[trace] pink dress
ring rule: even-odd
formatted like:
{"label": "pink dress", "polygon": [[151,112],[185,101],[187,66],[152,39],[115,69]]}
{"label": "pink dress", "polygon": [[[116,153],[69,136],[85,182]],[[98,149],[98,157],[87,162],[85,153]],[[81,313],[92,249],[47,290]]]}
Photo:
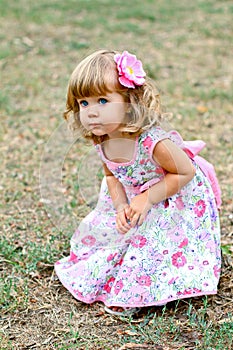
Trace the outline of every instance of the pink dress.
{"label": "pink dress", "polygon": [[107,187],[105,178],[103,179],[98,201],[96,208],[83,219],[72,237],[70,255],[62,259],[55,264],[56,272],[61,282],[72,294],[76,298],[86,303],[101,301],[108,306],[139,307],[154,305],[161,305],[173,300],[216,293],[219,279],[221,262],[220,249],[220,233],[218,207],[221,203],[219,186],[212,165],[196,154],[205,146],[202,141],[184,142],[179,134],[175,131],[166,132],[158,127],[154,127],[142,133],[136,140],[134,156],[130,162],[120,164],[112,162],[105,158],[100,145],[96,145],[97,152],[113,174],[124,186],[129,200],[133,197],[159,181],[164,177],[164,171],[152,158],[153,150],[157,142],[163,139],[169,138],[185,151],[192,160],[196,170],[194,178],[178,193],[152,207],[142,225],[131,229],[126,235],[121,234],[116,230],[115,211]]}

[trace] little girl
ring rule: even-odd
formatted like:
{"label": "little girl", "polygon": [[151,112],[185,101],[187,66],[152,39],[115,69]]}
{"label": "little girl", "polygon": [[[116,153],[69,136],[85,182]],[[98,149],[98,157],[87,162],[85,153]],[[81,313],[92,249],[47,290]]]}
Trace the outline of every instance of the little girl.
{"label": "little girl", "polygon": [[213,166],[196,154],[206,145],[201,141],[184,142],[177,131],[166,132],[161,127],[161,110],[159,93],[144,71],[141,62],[135,56],[125,51],[121,54],[114,51],[100,50],[81,61],[72,74],[68,87],[66,119],[73,115],[75,125],[85,138],[91,139],[103,163],[104,175],[96,208],[83,219],[72,238],[70,255],[62,259],[55,264],[56,273],[63,284],[76,298],[86,303],[101,301],[105,304],[105,310],[114,314],[134,312],[135,308],[156,305],[163,305],[172,300],[216,293],[220,272],[220,233],[218,211],[221,202],[219,189]]}

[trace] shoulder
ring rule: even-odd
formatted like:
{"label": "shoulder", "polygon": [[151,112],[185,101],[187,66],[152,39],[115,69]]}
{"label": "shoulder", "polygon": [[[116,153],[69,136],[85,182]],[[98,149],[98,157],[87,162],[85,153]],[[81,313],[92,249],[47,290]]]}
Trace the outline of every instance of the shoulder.
{"label": "shoulder", "polygon": [[157,127],[152,127],[149,129],[145,131],[140,135],[141,143],[142,143],[147,146],[155,146],[158,142],[162,140],[169,139],[173,142],[178,146],[183,147],[184,142],[180,134],[176,130],[172,130],[166,131],[159,126]]}
{"label": "shoulder", "polygon": [[144,131],[140,136],[142,140],[142,141],[151,139],[152,140],[160,140],[162,138],[167,137],[168,133],[160,127],[159,126],[157,127],[152,127],[149,129]]}
{"label": "shoulder", "polygon": [[144,148],[149,152],[153,150],[156,144],[160,141],[169,137],[166,131],[159,127],[153,127],[145,131],[141,134],[139,138],[139,142],[143,148]]}

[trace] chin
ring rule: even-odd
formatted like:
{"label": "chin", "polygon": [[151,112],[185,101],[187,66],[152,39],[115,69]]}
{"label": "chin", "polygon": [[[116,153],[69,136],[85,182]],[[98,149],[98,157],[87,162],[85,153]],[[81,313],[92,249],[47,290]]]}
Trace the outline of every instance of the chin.
{"label": "chin", "polygon": [[102,131],[95,130],[91,130],[92,134],[96,136],[102,136],[106,135],[106,133]]}

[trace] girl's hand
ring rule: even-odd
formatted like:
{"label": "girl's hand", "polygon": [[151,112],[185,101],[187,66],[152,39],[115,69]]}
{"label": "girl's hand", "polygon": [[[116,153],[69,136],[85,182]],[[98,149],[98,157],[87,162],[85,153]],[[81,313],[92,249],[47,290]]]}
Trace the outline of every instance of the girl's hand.
{"label": "girl's hand", "polygon": [[116,226],[118,231],[123,234],[127,233],[131,227],[130,223],[129,222],[129,211],[130,209],[129,204],[126,204],[117,209],[116,222]]}
{"label": "girl's hand", "polygon": [[143,222],[148,212],[151,208],[153,204],[154,203],[149,202],[148,194],[146,190],[145,192],[135,196],[131,201],[130,205],[130,209],[128,213],[128,215],[131,225],[131,227],[135,227],[136,225],[140,226]]}

